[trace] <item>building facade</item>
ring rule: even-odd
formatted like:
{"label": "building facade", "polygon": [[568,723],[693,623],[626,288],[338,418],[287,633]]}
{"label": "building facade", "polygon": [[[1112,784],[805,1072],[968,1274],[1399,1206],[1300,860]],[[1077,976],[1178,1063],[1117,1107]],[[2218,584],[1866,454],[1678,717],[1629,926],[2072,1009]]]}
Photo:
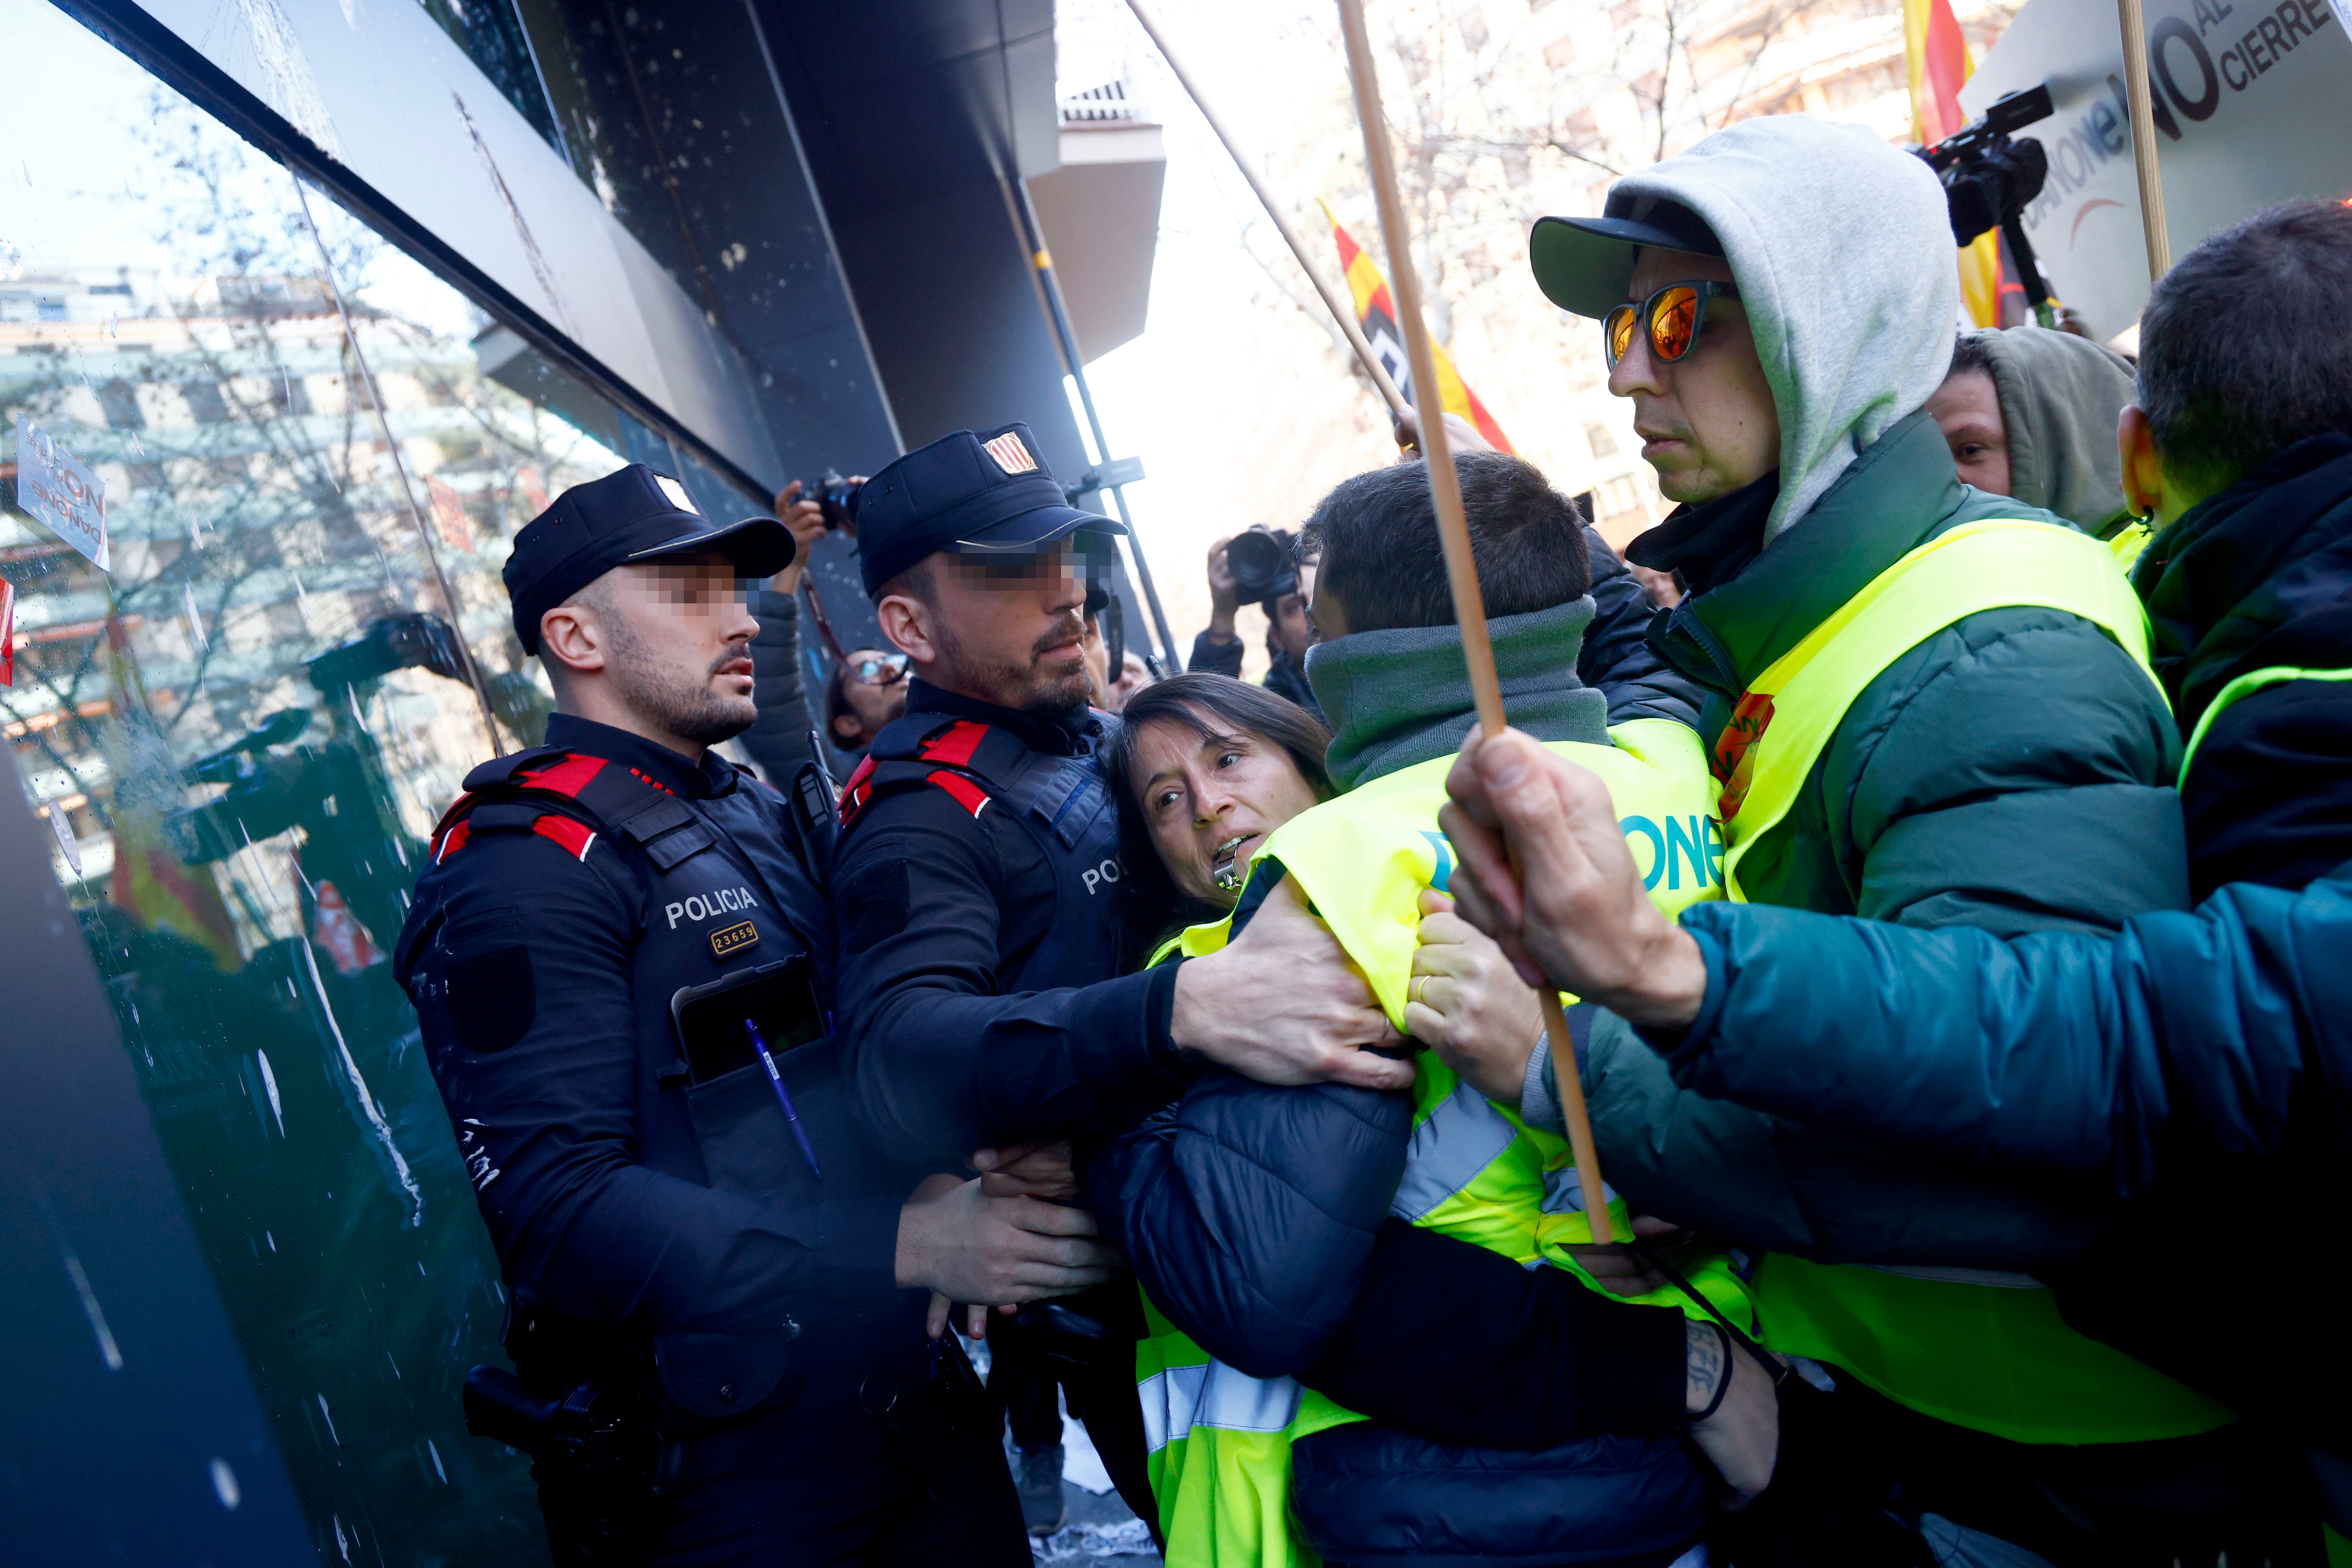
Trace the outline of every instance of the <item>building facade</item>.
{"label": "building facade", "polygon": [[[457,1396],[468,1366],[496,1359],[507,1300],[458,1151],[386,958],[431,826],[476,762],[538,741],[551,699],[513,637],[499,574],[516,531],[564,487],[641,460],[681,478],[708,515],[751,516],[791,479],[866,472],[950,429],[1026,420],[1066,479],[1089,466],[1021,222],[1022,183],[1062,167],[1052,4],[929,0],[869,9],[772,0],[642,9],[549,0],[0,0],[16,85],[0,109],[0,572],[9,600],[0,711],[25,805],[0,806],[0,917],[12,1001],[0,1033],[0,1265],[25,1287],[1,1307],[0,1501],[24,1560],[437,1564],[545,1560],[526,1459],[465,1433]],[[1129,246],[1070,279],[1098,334],[1132,314],[1150,256]],[[103,549],[53,528],[41,499],[60,458],[94,477],[102,498]],[[869,621],[846,538],[819,547],[814,578],[845,638]],[[1076,254],[1097,214],[1082,191],[1055,219]],[[1118,154],[1150,188],[1152,148]]]}

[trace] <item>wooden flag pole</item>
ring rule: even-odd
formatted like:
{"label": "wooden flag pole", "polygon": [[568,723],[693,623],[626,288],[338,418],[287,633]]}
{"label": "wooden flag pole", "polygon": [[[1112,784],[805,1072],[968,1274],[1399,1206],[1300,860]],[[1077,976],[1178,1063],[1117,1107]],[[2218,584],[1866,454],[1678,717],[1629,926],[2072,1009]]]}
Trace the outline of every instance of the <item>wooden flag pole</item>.
{"label": "wooden flag pole", "polygon": [[1244,153],[1208,100],[1171,44],[1144,0],[1127,0],[1131,10],[1263,205],[1394,416],[1402,417],[1411,407],[1372,350],[1349,304],[1341,300],[1308,257],[1305,245],[1250,160]]}
{"label": "wooden flag pole", "polygon": [[[1452,595],[1480,726],[1490,740],[1506,728],[1505,711],[1456,473],[1445,428],[1433,353],[1424,324],[1415,270],[1360,0],[1338,0],[1352,84],[1402,331],[1419,401],[1419,434],[1431,483]],[[1597,1243],[1615,1241],[1577,1064],[1557,992],[1546,985],[1538,992],[1591,1236]]]}
{"label": "wooden flag pole", "polygon": [[2118,0],[2127,103],[2149,274],[2152,283],[2169,270],[2170,259],[2153,114],[2142,0]]}

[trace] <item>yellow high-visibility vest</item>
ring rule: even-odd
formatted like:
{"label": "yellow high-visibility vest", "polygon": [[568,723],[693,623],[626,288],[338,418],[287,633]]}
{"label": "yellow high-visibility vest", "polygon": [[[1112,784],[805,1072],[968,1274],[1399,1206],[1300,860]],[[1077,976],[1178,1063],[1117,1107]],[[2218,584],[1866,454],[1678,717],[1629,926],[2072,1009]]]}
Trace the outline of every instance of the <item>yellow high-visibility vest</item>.
{"label": "yellow high-visibility vest", "polygon": [[2240,675],[2226,684],[2201,715],[2185,748],[2178,780],[2184,788],[2189,767],[2212,723],[2225,709],[2245,697],[2273,686],[2302,680],[2339,681],[2352,679],[2352,669],[2320,669],[2282,666],[2263,668]]}
{"label": "yellow high-visibility vest", "polygon": [[[1777,1253],[1760,1258],[1750,1280],[1768,1346],[1836,1366],[1893,1400],[1934,1417],[2021,1442],[2078,1444],[2151,1440],[2208,1431],[2235,1418],[2228,1407],[2062,1322],[2050,1289],[2028,1276],[1977,1270],[1823,1265]],[[1794,805],[1840,721],[1865,688],[1914,647],[1969,616],[2000,607],[2042,606],[2067,611],[2103,627],[2145,670],[2148,668],[2147,617],[2108,544],[2052,523],[2001,519],[1962,525],[1915,549],[1885,570],[1758,678],[1740,700],[1717,755],[1734,763],[1724,794],[1727,895],[1744,901],[1738,865]]]}
{"label": "yellow high-visibility vest", "polygon": [[[1291,1443],[1361,1416],[1288,1378],[1256,1379],[1215,1360],[1146,1300],[1147,1336],[1138,1347],[1138,1373],[1151,1477],[1170,1568],[1286,1568],[1318,1561],[1288,1522]],[[1600,1289],[1565,1250],[1593,1237],[1565,1141],[1523,1124],[1515,1107],[1491,1102],[1426,1051],[1416,1058],[1414,1131],[1392,1214],[1534,1266],[1565,1267]],[[1258,847],[1252,868],[1275,860],[1293,877],[1364,975],[1391,1021],[1402,1030],[1423,889],[1444,887],[1454,859],[1436,821],[1450,757],[1393,773],[1292,819]],[[1721,849],[1706,755],[1694,731],[1665,721],[1636,721],[1612,730],[1614,747],[1561,742],[1549,747],[1601,774],[1656,905],[1669,916],[1697,900],[1719,897]],[[1686,1276],[1735,1324],[1754,1325],[1743,1286],[1719,1258]],[[1225,945],[1231,920],[1187,930],[1162,952],[1203,955]],[[1670,1289],[1633,1300],[1697,1311]],[[1610,1195],[1616,1233],[1629,1234],[1622,1200]]]}

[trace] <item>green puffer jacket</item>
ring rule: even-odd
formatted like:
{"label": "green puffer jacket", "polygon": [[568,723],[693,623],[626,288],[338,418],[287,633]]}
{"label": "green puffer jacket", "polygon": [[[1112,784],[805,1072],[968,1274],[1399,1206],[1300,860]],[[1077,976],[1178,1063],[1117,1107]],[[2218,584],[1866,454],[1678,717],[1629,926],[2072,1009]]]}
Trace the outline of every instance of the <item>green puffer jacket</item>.
{"label": "green puffer jacket", "polygon": [[[2042,931],[2112,931],[2135,913],[2188,906],[2187,859],[2173,779],[2179,764],[2179,735],[2158,687],[2102,629],[2064,611],[2010,607],[1969,616],[1917,645],[1872,681],[1844,716],[1790,813],[1745,855],[1739,878],[1752,901],[1927,927],[1967,925],[2008,937]],[[2078,1249],[2098,1222],[2089,1198],[2046,1181],[2011,1184],[1890,1160],[1820,1129],[1807,1129],[1677,1088],[1657,1053],[1605,1014],[1593,1033],[1585,1073],[1603,1171],[1638,1206],[1731,1236],[1743,1245],[1836,1261],[1927,1262],[2019,1268]],[[1711,748],[1745,686],[1871,580],[1915,547],[1964,522],[2049,515],[1959,484],[1936,424],[1922,412],[1897,423],[1736,578],[1686,601],[1651,633],[1669,660],[1708,689],[1700,729]]]}

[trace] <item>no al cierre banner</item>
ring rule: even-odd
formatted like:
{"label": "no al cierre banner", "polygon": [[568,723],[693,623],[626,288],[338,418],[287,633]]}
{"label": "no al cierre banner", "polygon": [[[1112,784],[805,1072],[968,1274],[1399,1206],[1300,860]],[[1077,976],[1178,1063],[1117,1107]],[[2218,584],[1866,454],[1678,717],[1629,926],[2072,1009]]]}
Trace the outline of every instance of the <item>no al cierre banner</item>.
{"label": "no al cierre banner", "polygon": [[[2168,229],[2175,259],[2204,238],[2263,207],[2300,197],[2340,199],[2352,195],[2352,118],[2345,100],[2352,78],[2352,0],[2145,0],[2147,55]],[[2029,0],[1959,94],[1971,117],[2004,93],[2047,82],[2054,114],[2021,133],[2042,142],[2051,163],[2044,192],[2025,214],[2024,224],[2057,297],[2084,314],[2101,339],[2133,326],[2147,298],[2148,284],[2115,0]]]}

